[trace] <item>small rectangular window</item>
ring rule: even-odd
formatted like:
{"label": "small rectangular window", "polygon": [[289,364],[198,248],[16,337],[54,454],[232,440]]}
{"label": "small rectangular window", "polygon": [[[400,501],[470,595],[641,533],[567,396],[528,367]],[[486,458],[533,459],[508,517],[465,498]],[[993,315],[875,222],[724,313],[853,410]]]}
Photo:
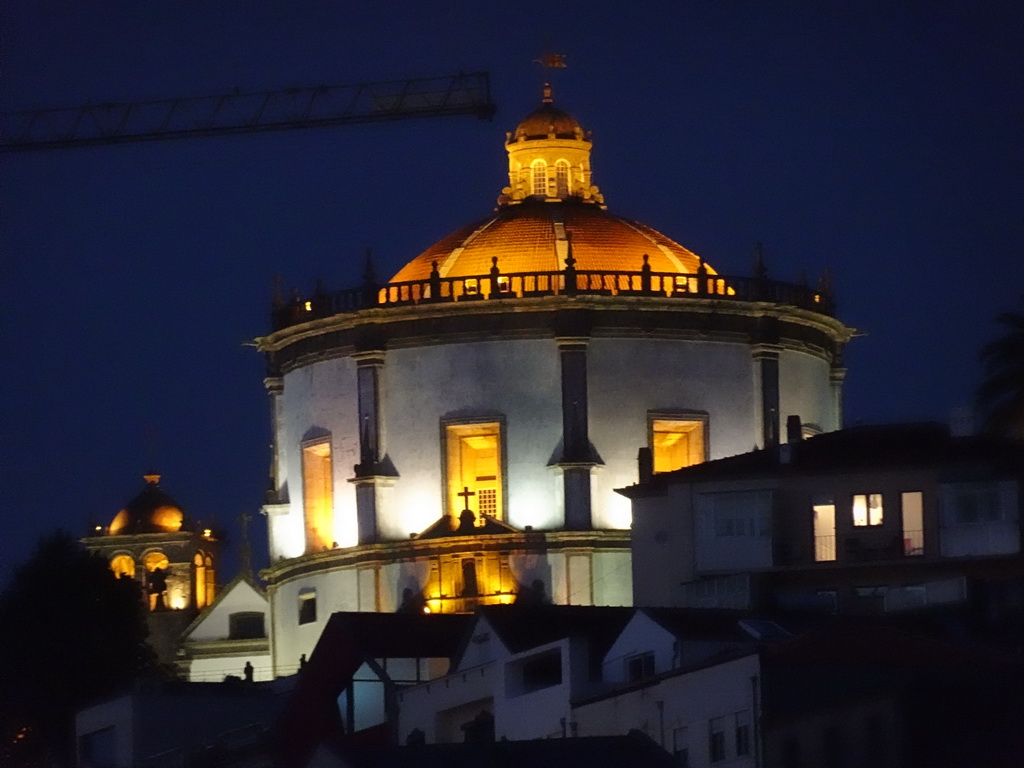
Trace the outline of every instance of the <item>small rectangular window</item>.
{"label": "small rectangular window", "polygon": [[735,753],[737,757],[749,755],[751,751],[751,725],[750,712],[746,710],[734,714],[735,728]]}
{"label": "small rectangular window", "polygon": [[689,768],[689,753],[688,730],[685,726],[673,729],[673,754],[682,768]]}
{"label": "small rectangular window", "polygon": [[654,675],[655,671],[654,660],[654,655],[651,651],[629,657],[625,660],[626,672],[626,680],[630,682],[641,680]]}
{"label": "small rectangular window", "polygon": [[709,722],[709,756],[711,762],[719,762],[725,760],[726,756],[726,717],[713,718]]}
{"label": "small rectangular window", "polygon": [[299,625],[316,622],[317,618],[317,611],[316,592],[315,588],[303,588],[300,592],[298,598],[298,621]]}
{"label": "small rectangular window", "polygon": [[852,498],[852,518],[854,527],[878,526],[883,524],[883,517],[882,494],[878,493],[871,494],[855,494]]}
{"label": "small rectangular window", "polygon": [[650,445],[652,453],[654,473],[665,472],[701,463],[707,459],[707,414],[680,415],[664,414],[649,414]]}
{"label": "small rectangular window", "polygon": [[265,618],[263,612],[237,612],[229,615],[229,639],[256,639],[266,637],[265,630]]}

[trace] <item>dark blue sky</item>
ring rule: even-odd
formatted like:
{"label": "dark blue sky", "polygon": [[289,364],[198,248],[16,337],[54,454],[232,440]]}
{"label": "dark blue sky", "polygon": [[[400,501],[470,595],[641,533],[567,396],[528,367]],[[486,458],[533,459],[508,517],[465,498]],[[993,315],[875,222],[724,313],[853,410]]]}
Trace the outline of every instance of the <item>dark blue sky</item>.
{"label": "dark blue sky", "polygon": [[848,348],[847,423],[947,417],[952,408],[969,404],[977,380],[976,349],[996,332],[995,312],[1016,306],[1024,289],[1024,153],[1021,142],[1024,107],[1024,9],[1016,2],[809,2],[734,0],[612,3],[350,2],[247,2],[7,0],[2,9],[1,111],[376,80],[488,70],[499,110],[493,123],[461,118],[100,148],[6,155],[0,178],[0,339],[5,357],[0,395],[0,585],[41,534],[62,526],[78,534],[91,518],[106,523],[135,492],[150,465],[164,474],[164,485],[196,517],[230,523],[242,512],[257,513],[266,484],[269,431],[260,357],[244,343],[265,332],[273,275],[306,291],[318,277],[338,288],[358,281],[364,247],[373,246],[381,273],[389,275],[441,236],[490,210],[505,179],[504,133],[537,103],[540,75],[532,61],[544,47],[565,51],[571,68],[556,73],[556,99],[594,133],[594,175],[612,210],[655,226],[727,273],[748,273],[753,242],[763,241],[770,274],[782,280],[831,269],[843,320],[865,333]]}

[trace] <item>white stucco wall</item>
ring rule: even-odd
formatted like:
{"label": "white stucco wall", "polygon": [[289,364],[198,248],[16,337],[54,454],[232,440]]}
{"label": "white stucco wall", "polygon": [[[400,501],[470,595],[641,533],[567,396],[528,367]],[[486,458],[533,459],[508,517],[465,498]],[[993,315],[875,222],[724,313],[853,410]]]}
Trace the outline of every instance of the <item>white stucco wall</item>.
{"label": "white stucco wall", "polygon": [[755,444],[754,381],[750,348],[746,344],[652,339],[618,339],[594,338],[588,346],[590,438],[605,464],[597,473],[593,523],[599,528],[628,528],[632,519],[628,500],[613,491],[637,482],[637,450],[648,445],[648,411],[680,409],[708,412],[708,452],[711,459],[747,451]]}
{"label": "white stucco wall", "polygon": [[554,340],[508,340],[440,345],[388,351],[383,379],[383,401],[385,405],[385,448],[401,477],[395,488],[393,517],[380,521],[384,537],[402,539],[431,525],[444,511],[441,445],[441,419],[501,414],[505,420],[506,506],[509,522],[516,527],[552,528],[560,525],[560,512],[555,506],[553,472],[546,466],[559,441],[562,427],[559,360]]}
{"label": "white stucco wall", "polygon": [[335,532],[334,540],[342,546],[350,546],[356,543],[355,489],[348,481],[359,458],[358,425],[358,404],[356,388],[356,366],[352,358],[339,358],[320,362],[292,371],[285,376],[281,404],[280,431],[278,435],[279,493],[291,503],[287,514],[269,516],[271,559],[300,556],[306,547],[303,513],[302,463],[302,441],[329,434],[332,458]]}
{"label": "white stucco wall", "polygon": [[[742,757],[736,754],[734,734],[734,719],[737,712],[749,712],[753,723],[756,710],[752,680],[760,676],[759,656],[753,654],[735,660],[666,678],[649,686],[629,688],[620,693],[573,708],[572,717],[577,724],[579,736],[625,735],[632,729],[640,729],[669,752],[673,751],[675,735],[688,737],[689,765],[698,768],[711,765],[744,768],[754,765],[753,730],[751,730],[751,753]],[[709,725],[712,718],[725,718],[728,723],[725,733],[726,758],[711,764],[709,750]]]}
{"label": "white stucco wall", "polygon": [[782,349],[779,355],[780,425],[780,438],[785,439],[786,420],[789,415],[799,415],[803,424],[814,424],[826,432],[840,428],[838,411],[830,379],[830,365],[819,357],[805,353]]}
{"label": "white stucco wall", "polygon": [[[266,597],[257,591],[247,582],[240,579],[233,584],[230,589],[222,594],[219,600],[183,639],[187,640],[199,641],[228,639],[230,632],[230,614],[241,612],[259,612],[265,614],[269,614],[269,603]],[[269,632],[269,616],[265,620],[265,629]]]}

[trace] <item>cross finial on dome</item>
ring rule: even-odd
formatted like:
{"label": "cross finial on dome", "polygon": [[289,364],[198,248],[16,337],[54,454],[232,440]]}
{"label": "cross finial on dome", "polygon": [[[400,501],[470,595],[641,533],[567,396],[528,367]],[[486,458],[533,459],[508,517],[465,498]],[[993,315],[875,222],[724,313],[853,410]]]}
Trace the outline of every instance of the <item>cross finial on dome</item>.
{"label": "cross finial on dome", "polygon": [[550,83],[544,83],[543,87],[542,96],[542,102],[548,104],[553,102],[552,93],[552,88]]}

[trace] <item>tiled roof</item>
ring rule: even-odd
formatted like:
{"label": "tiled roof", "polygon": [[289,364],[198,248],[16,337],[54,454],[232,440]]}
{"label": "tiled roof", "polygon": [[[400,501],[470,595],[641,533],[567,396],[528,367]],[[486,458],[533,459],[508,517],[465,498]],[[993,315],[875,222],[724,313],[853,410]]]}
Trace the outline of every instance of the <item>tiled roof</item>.
{"label": "tiled roof", "polygon": [[488,274],[494,257],[502,273],[557,271],[566,267],[557,250],[557,225],[560,221],[571,240],[577,270],[620,271],[639,271],[643,264],[643,255],[648,255],[652,271],[679,274],[694,274],[699,266],[699,256],[649,227],[615,215],[593,204],[572,201],[556,202],[527,201],[521,204],[505,206],[486,218],[461,228],[436,243],[398,272],[390,282],[425,280],[431,275],[432,263],[436,261],[442,277],[460,277]]}

